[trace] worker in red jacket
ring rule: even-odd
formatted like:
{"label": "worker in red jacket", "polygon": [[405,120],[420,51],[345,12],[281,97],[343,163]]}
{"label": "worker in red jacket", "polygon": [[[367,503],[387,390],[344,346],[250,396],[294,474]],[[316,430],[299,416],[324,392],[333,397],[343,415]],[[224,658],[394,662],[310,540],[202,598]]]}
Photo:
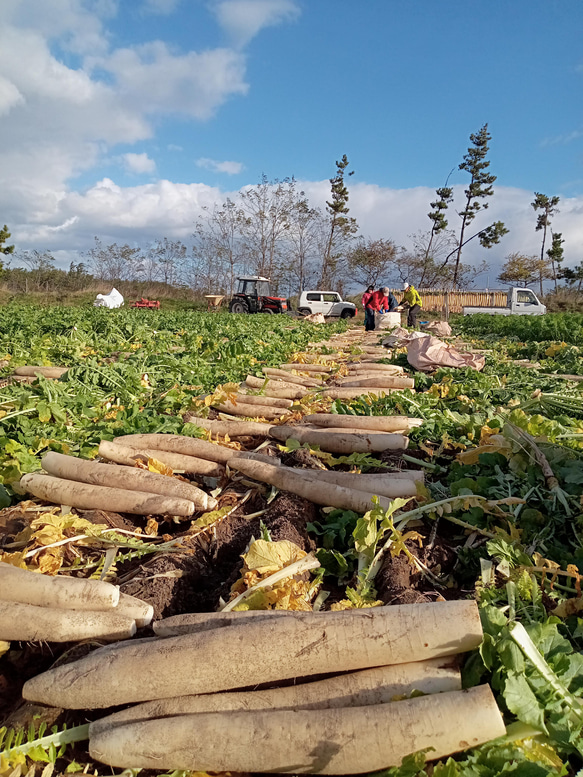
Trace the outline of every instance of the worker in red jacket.
{"label": "worker in red jacket", "polygon": [[371,331],[375,329],[375,322],[374,315],[375,311],[371,303],[374,291],[374,286],[370,285],[364,293],[362,297],[362,304],[364,309],[365,319],[364,323],[366,331]]}
{"label": "worker in red jacket", "polygon": [[390,306],[388,296],[390,292],[389,287],[383,287],[373,293],[371,301],[371,305],[375,312],[381,313],[382,312],[388,311]]}

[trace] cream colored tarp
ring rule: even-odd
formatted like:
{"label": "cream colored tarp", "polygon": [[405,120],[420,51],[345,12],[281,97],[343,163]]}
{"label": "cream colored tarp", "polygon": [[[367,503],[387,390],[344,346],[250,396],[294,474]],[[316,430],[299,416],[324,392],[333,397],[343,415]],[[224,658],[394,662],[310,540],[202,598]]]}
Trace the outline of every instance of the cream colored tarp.
{"label": "cream colored tarp", "polygon": [[457,368],[470,367],[478,371],[482,370],[485,364],[485,356],[459,351],[435,337],[429,335],[424,337],[411,340],[407,346],[407,360],[415,369],[426,372],[430,372],[440,367],[453,367]]}
{"label": "cream colored tarp", "polygon": [[424,331],[436,336],[441,337],[447,337],[451,336],[452,332],[451,326],[445,321],[434,321],[424,326]]}

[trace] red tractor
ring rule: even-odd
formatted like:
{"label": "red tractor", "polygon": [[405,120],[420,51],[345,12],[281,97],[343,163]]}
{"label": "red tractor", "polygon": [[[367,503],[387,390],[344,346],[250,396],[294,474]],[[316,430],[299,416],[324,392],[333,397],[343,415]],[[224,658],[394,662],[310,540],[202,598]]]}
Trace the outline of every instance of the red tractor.
{"label": "red tractor", "polygon": [[160,301],[156,300],[149,300],[142,297],[140,300],[132,302],[129,306],[132,308],[160,309]]}
{"label": "red tractor", "polygon": [[229,305],[229,312],[234,313],[264,313],[271,314],[288,312],[289,306],[286,298],[270,296],[269,291],[269,279],[261,276],[248,276],[238,278],[238,288]]}

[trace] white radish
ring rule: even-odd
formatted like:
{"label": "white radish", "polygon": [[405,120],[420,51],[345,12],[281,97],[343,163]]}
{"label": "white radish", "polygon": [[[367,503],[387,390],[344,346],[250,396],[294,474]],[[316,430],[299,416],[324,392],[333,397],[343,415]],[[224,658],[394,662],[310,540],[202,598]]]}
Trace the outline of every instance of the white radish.
{"label": "white radish", "polygon": [[192,502],[184,499],[102,486],[95,486],[42,474],[34,473],[24,475],[20,481],[20,487],[25,491],[39,498],[57,505],[67,505],[80,509],[97,509],[109,511],[142,515],[164,514],[189,517],[194,513],[195,507]]}
{"label": "white radish", "polygon": [[253,404],[245,404],[244,399],[240,402],[235,403],[228,401],[213,404],[214,407],[221,412],[232,415],[255,418],[264,418],[268,420],[276,420],[284,416],[290,415],[289,409],[275,407],[267,405]]}
{"label": "white radish", "polygon": [[258,378],[248,374],[245,380],[246,387],[263,390],[270,389],[280,391],[284,389],[291,392],[294,392],[297,396],[285,398],[300,398],[304,396],[308,393],[308,389],[290,382],[281,380],[265,379]]}
{"label": "white radish", "polygon": [[306,415],[302,420],[306,423],[326,427],[347,428],[351,427],[358,428],[365,430],[385,432],[397,432],[418,427],[424,423],[422,419],[415,418],[411,418],[404,416],[367,416],[345,415],[325,413]]}
{"label": "white radish", "polygon": [[362,361],[355,363],[350,363],[348,367],[349,372],[357,373],[366,372],[394,374],[403,374],[404,370],[402,366],[394,365],[381,364],[374,362],[363,362]]}
{"label": "white radish", "polygon": [[0,600],[46,607],[81,610],[111,610],[117,606],[120,598],[119,588],[104,581],[61,576],[55,577],[16,567],[4,562],[0,562]]}
{"label": "white radish", "polygon": [[[504,735],[507,731],[489,686],[479,686],[468,690],[429,695],[394,703],[320,710],[270,710],[215,712],[174,716],[121,725],[90,737],[90,756],[115,767],[125,767],[130,762],[134,767],[205,772],[352,774],[368,773],[400,765],[405,756],[428,749],[427,758],[436,760]],[[223,730],[228,730],[228,737],[217,736]]]}
{"label": "white radish", "polygon": [[33,641],[60,642],[79,641],[87,639],[100,639],[115,640],[128,639],[136,633],[136,624],[134,619],[117,613],[117,608],[104,611],[77,610],[46,607],[0,600],[0,639],[8,641]]}
{"label": "white radish", "polygon": [[396,433],[368,433],[364,431],[359,434],[352,434],[341,432],[331,434],[318,430],[305,429],[301,426],[279,426],[271,428],[270,435],[276,439],[283,441],[291,438],[303,443],[318,445],[322,450],[342,454],[380,452],[387,450],[403,450],[407,448],[409,441],[404,435]]}
{"label": "white radish", "polygon": [[54,367],[32,366],[22,366],[15,368],[15,375],[20,376],[25,376],[34,377],[40,375],[47,378],[58,379],[67,372],[69,368],[65,367]]}
{"label": "white radish", "polygon": [[146,448],[191,456],[224,464],[232,456],[232,450],[220,444],[186,436],[171,434],[131,434],[114,438],[114,444],[130,446],[137,449]]}
{"label": "white radish", "polygon": [[140,459],[145,462],[149,459],[155,459],[168,466],[175,472],[204,475],[211,477],[220,477],[225,469],[218,463],[195,457],[176,453],[148,448],[136,448],[103,440],[99,446],[99,455],[103,458],[126,466],[135,467],[136,461]]}
{"label": "white radish", "polygon": [[[373,506],[372,498],[377,495],[373,492],[366,492],[330,483],[326,483],[311,476],[311,470],[304,470],[281,466],[273,466],[253,461],[236,458],[229,462],[229,467],[238,471],[255,480],[272,485],[283,491],[288,491],[323,506],[330,506],[362,513],[369,511]],[[385,510],[389,508],[392,501],[384,497],[379,497],[379,504]]]}
{"label": "white radish", "polygon": [[185,421],[208,431],[213,435],[235,437],[247,436],[268,437],[272,425],[263,423],[239,421],[220,421],[204,419],[198,417],[191,413],[185,414]]}
{"label": "white radish", "polygon": [[288,363],[280,365],[280,369],[287,371],[291,371],[293,370],[301,372],[318,373],[329,373],[333,371],[332,367],[328,365],[309,363],[298,363]]}
{"label": "white radish", "polygon": [[274,407],[284,408],[288,409],[294,404],[293,400],[282,398],[271,397],[264,395],[249,394],[250,390],[244,388],[244,383],[237,394],[235,398],[237,403],[241,402],[249,404],[257,404]]}
{"label": "white radish", "polygon": [[342,387],[351,388],[366,387],[370,386],[378,388],[405,389],[408,388],[412,389],[416,386],[414,379],[397,376],[390,376],[386,377],[382,376],[374,377],[357,377],[347,381],[342,382]]}
{"label": "white radish", "polygon": [[338,399],[348,400],[352,399],[356,399],[360,397],[372,396],[378,398],[385,396],[401,389],[377,387],[349,388],[344,388],[340,387],[327,389],[323,392],[323,396],[333,400]]}
{"label": "white radish", "polygon": [[343,472],[336,472],[313,469],[303,469],[301,474],[307,474],[315,480],[325,483],[330,483],[348,488],[391,499],[413,497],[417,497],[417,486],[415,481],[401,478],[392,479],[390,474],[381,477],[374,475],[370,476]]}
{"label": "white radish", "polygon": [[[136,468],[122,467],[89,461],[49,451],[42,459],[42,468],[50,474],[62,478],[97,485],[180,498],[191,501],[198,510],[214,510],[217,504],[216,500],[197,487],[178,479]],[[233,451],[229,451],[229,456],[233,456]]]}
{"label": "white radish", "polygon": [[317,387],[322,385],[323,381],[319,379],[309,378],[296,375],[285,371],[276,369],[263,367],[262,372],[270,379],[288,382],[297,385],[308,387]]}
{"label": "white radish", "polygon": [[326,709],[375,705],[395,701],[395,697],[409,696],[415,691],[426,694],[461,690],[461,678],[457,662],[449,658],[436,658],[425,661],[367,669],[318,681],[265,690],[182,696],[147,702],[113,714],[92,723],[90,729],[90,738],[105,730],[127,723],[176,715],[237,710],[302,709]]}
{"label": "white radish", "polygon": [[307,676],[329,672],[332,667],[338,673],[452,655],[474,649],[481,643],[482,633],[476,601],[460,600],[447,602],[392,606],[336,612],[290,612],[288,616],[246,621],[232,627],[110,648],[101,654],[97,652],[75,662],[53,668],[27,681],[22,694],[27,700],[73,709],[99,708],[188,694],[211,693],[278,681],[302,675]]}
{"label": "white radish", "polygon": [[116,613],[134,620],[138,628],[143,628],[150,625],[153,619],[154,609],[152,605],[128,594],[121,593],[119,603],[116,609]]}

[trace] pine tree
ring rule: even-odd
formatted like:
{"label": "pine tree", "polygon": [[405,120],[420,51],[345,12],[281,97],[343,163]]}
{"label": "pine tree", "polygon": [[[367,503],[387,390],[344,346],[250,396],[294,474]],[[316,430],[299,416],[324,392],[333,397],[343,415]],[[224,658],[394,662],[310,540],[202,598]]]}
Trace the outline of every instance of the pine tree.
{"label": "pine tree", "polygon": [[14,245],[6,246],[4,245],[11,236],[11,234],[8,230],[8,228],[5,224],[4,227],[0,231],[0,254],[8,255],[14,253]]}
{"label": "pine tree", "polygon": [[[342,244],[357,232],[358,228],[355,218],[348,216],[349,210],[348,205],[349,193],[344,180],[345,172],[349,162],[345,153],[341,160],[335,162],[337,170],[336,175],[330,179],[331,189],[331,201],[326,202],[326,209],[329,215],[329,228],[325,246],[320,281],[320,288],[324,289],[331,285],[332,281],[342,249]],[[352,175],[353,171],[347,174]]]}
{"label": "pine tree", "polygon": [[561,267],[564,257],[564,251],[562,244],[565,242],[562,238],[562,233],[555,233],[551,232],[552,239],[551,247],[546,252],[551,264],[554,282],[555,282],[555,291],[557,288],[557,279],[562,277]]}
{"label": "pine tree", "polygon": [[455,252],[456,258],[453,280],[454,286],[458,283],[459,267],[463,247],[471,240],[478,236],[481,245],[485,248],[490,248],[499,242],[502,236],[508,233],[503,222],[497,221],[466,239],[466,230],[479,211],[488,207],[488,203],[482,200],[493,195],[493,189],[492,185],[497,177],[487,172],[490,163],[486,158],[489,148],[488,143],[491,137],[487,130],[489,125],[485,124],[478,133],[470,135],[471,145],[458,168],[467,172],[471,175],[470,184],[464,193],[466,197],[465,208],[458,214],[462,221],[457,247],[446,259],[444,265]]}
{"label": "pine tree", "polygon": [[[531,205],[535,211],[542,211],[538,215],[535,231],[543,231],[541,250],[541,262],[544,261],[544,252],[546,240],[547,229],[550,225],[551,217],[558,212],[557,206],[560,200],[558,196],[549,197],[541,193],[535,192],[535,198]],[[557,287],[557,273],[554,274],[555,290]],[[554,264],[553,266],[553,272],[555,272]]]}

